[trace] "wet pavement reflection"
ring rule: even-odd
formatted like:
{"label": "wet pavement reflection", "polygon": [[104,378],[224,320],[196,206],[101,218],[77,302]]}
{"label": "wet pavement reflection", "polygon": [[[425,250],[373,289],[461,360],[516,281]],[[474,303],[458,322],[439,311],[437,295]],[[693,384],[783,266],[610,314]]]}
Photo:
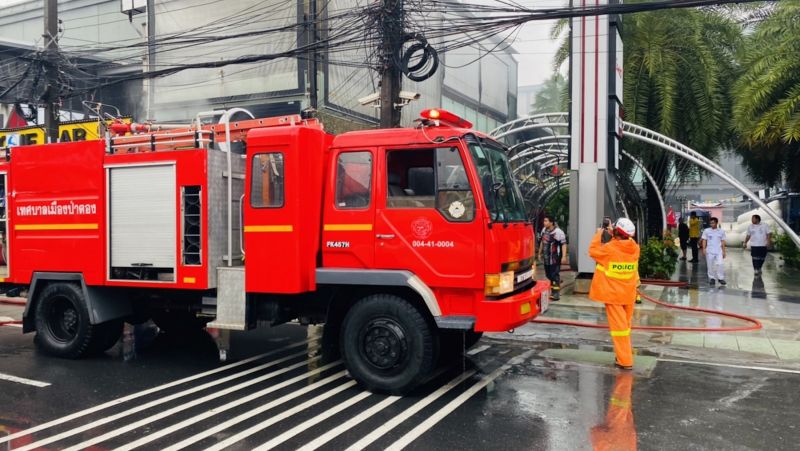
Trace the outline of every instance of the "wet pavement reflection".
{"label": "wet pavement reflection", "polygon": [[610,394],[604,422],[592,428],[590,435],[593,449],[597,451],[635,451],[637,447],[637,436],[631,397],[634,378],[632,372],[618,372],[615,378],[614,385]]}

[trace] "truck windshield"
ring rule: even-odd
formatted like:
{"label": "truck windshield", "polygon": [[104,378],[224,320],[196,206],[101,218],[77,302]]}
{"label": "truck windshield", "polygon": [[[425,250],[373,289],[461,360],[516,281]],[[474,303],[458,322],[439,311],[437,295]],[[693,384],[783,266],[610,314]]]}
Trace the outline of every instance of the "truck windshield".
{"label": "truck windshield", "polygon": [[520,191],[513,178],[506,155],[499,144],[486,140],[479,141],[469,140],[467,142],[480,179],[484,198],[489,210],[491,220],[501,222],[514,222],[525,221],[526,217]]}

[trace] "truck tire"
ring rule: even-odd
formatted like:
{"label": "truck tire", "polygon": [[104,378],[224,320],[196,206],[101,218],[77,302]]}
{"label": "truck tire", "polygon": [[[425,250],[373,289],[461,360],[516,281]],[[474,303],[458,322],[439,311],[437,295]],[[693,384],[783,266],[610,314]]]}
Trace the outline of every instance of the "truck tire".
{"label": "truck tire", "polygon": [[59,357],[75,359],[83,356],[97,349],[98,331],[98,326],[90,324],[90,320],[88,308],[83,292],[77,285],[70,283],[58,282],[47,285],[37,297],[35,322],[37,331],[35,343],[42,351]]}
{"label": "truck tire", "polygon": [[369,390],[400,395],[404,394],[426,380],[436,364],[437,337],[434,332],[434,327],[413,304],[402,298],[394,295],[379,294],[369,296],[360,300],[350,308],[343,322],[340,346],[342,357],[348,370],[353,377]]}

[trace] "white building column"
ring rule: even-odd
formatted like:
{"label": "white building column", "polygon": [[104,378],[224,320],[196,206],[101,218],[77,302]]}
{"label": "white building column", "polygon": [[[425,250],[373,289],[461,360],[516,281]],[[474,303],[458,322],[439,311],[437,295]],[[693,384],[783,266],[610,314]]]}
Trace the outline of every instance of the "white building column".
{"label": "white building column", "polygon": [[[622,102],[622,42],[618,31],[619,17],[599,16],[571,18],[571,38],[572,50],[570,62],[572,102],[570,116],[571,145],[570,150],[570,222],[569,231],[570,263],[580,273],[594,273],[595,262],[588,255],[589,242],[605,216],[617,217],[615,209],[615,171],[618,167],[618,155],[622,124],[619,118]],[[573,6],[587,6],[585,0],[573,0]],[[618,3],[618,0],[600,0],[600,4]]]}

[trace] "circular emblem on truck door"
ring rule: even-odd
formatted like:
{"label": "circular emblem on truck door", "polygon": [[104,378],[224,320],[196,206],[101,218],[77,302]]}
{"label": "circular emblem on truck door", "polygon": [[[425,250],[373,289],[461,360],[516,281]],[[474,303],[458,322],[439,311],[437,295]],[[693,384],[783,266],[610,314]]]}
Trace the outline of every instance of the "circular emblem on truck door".
{"label": "circular emblem on truck door", "polygon": [[432,231],[433,225],[431,221],[424,217],[420,217],[411,222],[411,226],[412,232],[417,239],[425,239],[429,237]]}
{"label": "circular emblem on truck door", "polygon": [[466,210],[464,205],[461,201],[456,200],[451,203],[448,208],[448,211],[451,216],[456,219],[461,218],[464,214]]}

